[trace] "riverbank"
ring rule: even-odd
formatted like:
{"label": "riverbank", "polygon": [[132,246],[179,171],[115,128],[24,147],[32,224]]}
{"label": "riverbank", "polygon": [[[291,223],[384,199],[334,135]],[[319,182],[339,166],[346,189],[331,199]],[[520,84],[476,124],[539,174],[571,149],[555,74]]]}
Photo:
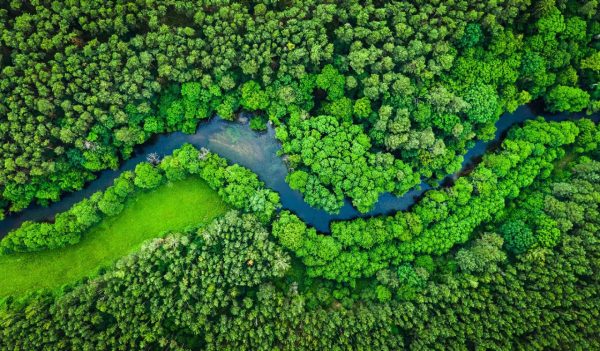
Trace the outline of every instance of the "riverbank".
{"label": "riverbank", "polygon": [[0,296],[13,295],[20,295],[27,292],[44,288],[55,289],[63,285],[95,274],[100,267],[108,266],[118,259],[137,250],[144,241],[161,236],[167,231],[181,230],[189,226],[208,222],[226,211],[227,207],[216,192],[210,188],[204,181],[195,177],[190,177],[184,180],[165,184],[153,191],[137,194],[125,203],[125,209],[117,216],[104,219],[85,234],[78,244],[54,250],[0,256]]}
{"label": "riverbank", "polygon": [[[137,148],[134,156],[123,163],[118,170],[107,170],[100,173],[98,178],[90,183],[84,189],[64,195],[59,202],[53,203],[47,207],[35,205],[19,213],[12,214],[0,222],[0,239],[10,231],[19,227],[23,221],[42,221],[51,219],[58,213],[66,211],[74,204],[90,196],[95,192],[104,190],[124,171],[134,169],[137,164],[146,160],[148,154],[155,153],[161,156],[168,155],[186,142],[198,147],[205,147],[231,162],[251,169],[267,187],[279,193],[283,208],[294,212],[306,223],[314,227],[321,233],[330,233],[330,222],[353,219],[359,217],[368,217],[386,215],[406,210],[416,203],[423,193],[432,187],[423,181],[418,189],[414,189],[399,197],[388,193],[381,194],[374,208],[369,213],[361,213],[353,207],[348,200],[337,214],[332,214],[320,209],[312,207],[305,202],[301,193],[290,188],[285,181],[288,171],[286,164],[277,153],[280,149],[273,127],[269,125],[266,132],[256,132],[250,129],[248,124],[227,121],[215,117],[199,124],[195,134],[176,132],[154,136],[148,143]],[[516,112],[503,114],[496,123],[496,137],[490,141],[479,141],[464,155],[461,170],[454,174],[447,175],[439,184],[453,180],[476,165],[483,154],[500,143],[509,129],[543,114],[545,119],[551,121],[561,121],[570,119],[589,118],[596,122],[600,121],[600,113],[589,117],[581,113],[567,113],[551,114],[543,112],[539,103],[534,103],[517,108]]]}

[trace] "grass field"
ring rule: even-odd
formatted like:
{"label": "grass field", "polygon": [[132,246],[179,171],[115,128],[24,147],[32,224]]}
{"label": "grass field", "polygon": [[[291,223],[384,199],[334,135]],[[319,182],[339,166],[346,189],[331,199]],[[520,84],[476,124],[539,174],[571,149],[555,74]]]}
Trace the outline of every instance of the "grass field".
{"label": "grass field", "polygon": [[30,253],[0,256],[0,296],[15,295],[42,288],[53,289],[86,276],[94,275],[99,268],[107,265],[139,248],[142,243],[148,239],[158,237],[166,231],[179,230],[191,225],[206,222],[226,211],[227,207],[216,193],[203,181],[193,176],[188,179],[165,185],[151,192],[137,194],[128,201],[122,213],[114,217],[105,219],[86,233],[78,244],[54,250]]}

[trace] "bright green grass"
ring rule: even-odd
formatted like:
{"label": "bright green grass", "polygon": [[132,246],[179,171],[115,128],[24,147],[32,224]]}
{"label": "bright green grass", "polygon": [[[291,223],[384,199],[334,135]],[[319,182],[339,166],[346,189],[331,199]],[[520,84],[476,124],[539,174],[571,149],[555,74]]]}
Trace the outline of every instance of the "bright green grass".
{"label": "bright green grass", "polygon": [[84,235],[78,244],[54,250],[30,253],[0,256],[0,296],[15,295],[42,288],[54,289],[87,276],[93,276],[100,267],[109,265],[119,258],[138,249],[145,240],[159,236],[168,230],[181,230],[188,226],[206,222],[225,212],[227,208],[216,192],[209,188],[205,182],[195,177],[191,177],[185,180],[167,184],[151,192],[137,194],[128,201],[125,208],[121,214],[103,220]]}

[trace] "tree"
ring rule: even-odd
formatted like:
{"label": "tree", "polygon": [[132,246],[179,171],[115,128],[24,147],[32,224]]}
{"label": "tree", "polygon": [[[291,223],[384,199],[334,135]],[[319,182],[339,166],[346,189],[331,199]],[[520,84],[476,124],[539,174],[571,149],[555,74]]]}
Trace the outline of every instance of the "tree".
{"label": "tree", "polygon": [[531,229],[521,220],[516,220],[507,222],[500,227],[499,229],[504,238],[505,243],[507,248],[514,253],[521,254],[530,249],[535,243],[535,238]]}
{"label": "tree", "polygon": [[581,68],[588,69],[595,71],[600,71],[600,51],[598,51],[588,57],[587,57],[581,61]]}
{"label": "tree", "polygon": [[282,246],[295,252],[299,251],[303,246],[307,230],[307,227],[297,216],[293,215],[288,211],[282,211],[277,219],[273,224],[272,235],[279,239]]}
{"label": "tree", "polygon": [[267,94],[261,89],[260,85],[256,82],[251,80],[243,84],[241,88],[241,102],[240,100],[241,106],[250,111],[264,110],[268,107],[269,101]]}
{"label": "tree", "polygon": [[475,123],[481,123],[494,122],[498,117],[500,110],[500,104],[498,101],[498,96],[494,88],[489,85],[476,85],[469,88],[465,94],[463,99],[470,105],[466,111],[468,118]]}
{"label": "tree", "polygon": [[498,268],[498,264],[506,259],[506,254],[502,251],[502,247],[504,240],[498,235],[494,233],[484,233],[481,238],[476,240],[472,247],[468,249],[460,249],[456,255],[456,259],[459,266],[464,272],[471,273],[485,273],[483,272],[494,273]]}
{"label": "tree", "polygon": [[559,85],[551,90],[546,96],[544,100],[549,111],[554,112],[568,111],[569,112],[578,112],[584,109],[590,103],[590,95],[586,92],[576,87],[571,87]]}
{"label": "tree", "polygon": [[355,101],[353,110],[355,115],[360,119],[364,119],[368,117],[372,113],[371,104],[368,98],[364,97]]}
{"label": "tree", "polygon": [[481,27],[478,23],[470,23],[465,26],[464,33],[460,39],[459,42],[460,45],[466,47],[474,47],[478,45],[483,39],[483,33]]}
{"label": "tree", "polygon": [[120,213],[124,208],[124,199],[118,195],[114,190],[114,187],[109,187],[102,195],[98,203],[98,207],[105,215],[110,216],[114,216]]}
{"label": "tree", "polygon": [[70,213],[74,215],[78,224],[84,228],[88,228],[92,225],[98,222],[100,219],[95,203],[87,199],[85,199],[80,202],[76,204],[70,209]]}
{"label": "tree", "polygon": [[[174,156],[167,156],[160,162],[159,167],[169,181],[175,181],[183,179],[189,175],[187,171],[184,164],[182,164],[179,158]],[[141,182],[145,185],[140,187],[146,187],[148,186],[147,182],[142,180]],[[159,185],[161,180],[152,180],[152,182],[156,181]],[[150,185],[151,189],[156,186]],[[158,176],[154,176],[152,177],[162,178]],[[135,184],[139,186],[141,185]],[[137,173],[137,167],[136,170]],[[136,177],[137,180],[137,174]]]}
{"label": "tree", "polygon": [[160,172],[158,168],[153,167],[150,163],[142,162],[136,166],[135,171],[135,177],[134,182],[137,187],[145,189],[152,189],[158,187],[163,181],[163,176]]}

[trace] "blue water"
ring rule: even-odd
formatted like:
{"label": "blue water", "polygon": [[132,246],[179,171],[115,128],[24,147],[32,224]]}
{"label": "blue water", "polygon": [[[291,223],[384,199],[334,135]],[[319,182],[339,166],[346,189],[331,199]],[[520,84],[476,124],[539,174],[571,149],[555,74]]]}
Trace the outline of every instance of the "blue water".
{"label": "blue water", "polygon": [[[214,117],[209,121],[200,124],[195,134],[187,134],[176,132],[157,136],[147,143],[137,148],[134,156],[122,163],[119,169],[102,171],[96,180],[91,182],[82,190],[67,194],[59,201],[47,207],[33,205],[21,212],[9,215],[0,224],[0,238],[26,220],[35,221],[49,220],[58,213],[68,210],[72,205],[111,185],[114,179],[124,171],[134,169],[139,162],[145,161],[148,154],[157,153],[162,156],[168,155],[185,143],[190,143],[197,147],[205,147],[234,163],[247,167],[257,174],[266,185],[280,194],[283,207],[295,213],[305,222],[321,232],[329,233],[329,225],[331,221],[388,214],[407,209],[431,186],[423,182],[418,190],[413,190],[400,197],[389,194],[382,194],[373,210],[365,214],[359,213],[347,199],[338,214],[331,214],[308,205],[303,199],[300,193],[290,188],[285,180],[288,171],[284,161],[276,153],[281,148],[274,136],[274,130],[270,126],[266,132],[259,133],[252,131],[245,123],[229,122]],[[478,141],[464,156],[462,170],[469,168],[471,164],[481,157],[492,144],[500,141],[503,135],[511,126],[536,117],[539,113],[530,106],[522,106],[511,114],[504,114],[496,124],[497,130],[495,139],[489,142]],[[549,115],[545,114],[547,120],[558,121],[586,117],[580,114],[563,114]],[[446,176],[445,181],[455,179],[458,173]],[[597,122],[600,115],[596,115],[591,118]]]}

